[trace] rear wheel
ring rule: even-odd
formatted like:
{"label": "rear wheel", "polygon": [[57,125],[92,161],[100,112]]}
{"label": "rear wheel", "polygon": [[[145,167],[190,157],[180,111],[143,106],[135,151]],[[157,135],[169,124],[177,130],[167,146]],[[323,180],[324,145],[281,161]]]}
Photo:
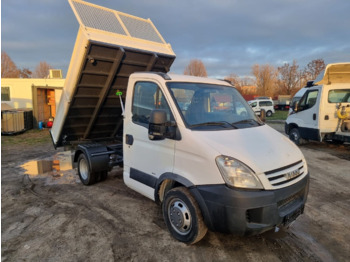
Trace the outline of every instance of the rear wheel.
{"label": "rear wheel", "polygon": [[272,111],[267,111],[266,114],[267,117],[271,117],[272,115]]}
{"label": "rear wheel", "polygon": [[166,193],[162,206],[163,216],[168,229],[174,238],[182,242],[189,244],[193,244],[201,240],[205,235],[207,231],[207,228],[205,224],[199,207],[195,200],[192,196],[187,188],[183,187],[178,187],[172,189]]}
{"label": "rear wheel", "polygon": [[96,181],[96,174],[91,172],[89,162],[87,158],[84,154],[80,154],[78,158],[78,174],[82,183],[85,185],[91,185],[95,183]]}

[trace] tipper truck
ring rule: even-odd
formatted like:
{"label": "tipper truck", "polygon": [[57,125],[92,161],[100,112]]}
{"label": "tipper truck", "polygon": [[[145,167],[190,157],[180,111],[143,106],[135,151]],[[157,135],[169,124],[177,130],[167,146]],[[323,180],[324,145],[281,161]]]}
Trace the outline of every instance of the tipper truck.
{"label": "tipper truck", "polygon": [[84,185],[90,185],[106,179],[109,171],[116,166],[122,167],[124,184],[161,205],[165,223],[172,236],[181,242],[192,244],[202,239],[208,230],[245,235],[257,234],[277,227],[290,225],[304,210],[309,186],[309,172],[304,156],[294,143],[261,121],[234,87],[225,81],[213,79],[172,74],[168,73],[175,57],[170,45],[166,43],[150,20],[146,20],[77,0],[69,0],[80,25],[79,31],[58,110],[51,132],[54,147],[74,147],[74,158],[80,179]]}

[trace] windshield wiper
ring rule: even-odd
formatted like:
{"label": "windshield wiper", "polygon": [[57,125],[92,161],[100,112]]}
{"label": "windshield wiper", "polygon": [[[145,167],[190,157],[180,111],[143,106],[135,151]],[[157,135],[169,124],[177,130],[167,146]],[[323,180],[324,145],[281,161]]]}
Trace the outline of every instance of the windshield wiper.
{"label": "windshield wiper", "polygon": [[221,126],[237,128],[237,127],[234,126],[228,122],[224,121],[219,121],[217,122],[207,122],[196,124],[190,126],[191,128],[195,127],[204,126]]}
{"label": "windshield wiper", "polygon": [[238,121],[231,124],[232,125],[247,123],[249,123],[253,122],[259,125],[260,126],[264,124],[254,119],[246,119],[244,120]]}

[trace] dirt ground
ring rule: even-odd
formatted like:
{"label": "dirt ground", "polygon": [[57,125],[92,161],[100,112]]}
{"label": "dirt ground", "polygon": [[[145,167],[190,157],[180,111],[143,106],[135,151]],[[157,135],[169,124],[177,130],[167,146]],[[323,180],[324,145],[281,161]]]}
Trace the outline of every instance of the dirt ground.
{"label": "dirt ground", "polygon": [[[114,169],[110,172],[106,181],[88,187],[81,184],[74,170],[67,163],[70,158],[69,153],[54,149],[49,139],[39,140],[35,145],[17,142],[24,138],[30,141],[49,135],[47,130],[41,132],[27,133],[11,138],[2,136],[1,159],[1,248],[2,261],[350,261],[350,145],[336,145],[313,143],[300,147],[306,157],[311,176],[310,191],[304,214],[288,229],[282,229],[277,233],[268,232],[261,235],[250,237],[239,237],[210,231],[202,241],[192,246],[181,243],[173,239],[168,232],[162,218],[160,207],[150,200],[126,187],[122,181],[122,169]],[[281,124],[271,124],[275,129],[282,130]]]}

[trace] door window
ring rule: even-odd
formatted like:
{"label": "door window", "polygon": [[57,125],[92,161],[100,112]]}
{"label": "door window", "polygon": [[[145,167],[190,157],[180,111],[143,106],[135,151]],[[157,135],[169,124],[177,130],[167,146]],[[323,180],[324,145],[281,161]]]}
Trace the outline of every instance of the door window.
{"label": "door window", "polygon": [[136,123],[148,127],[151,112],[155,109],[160,109],[164,110],[167,114],[167,121],[173,121],[174,119],[172,115],[168,104],[163,94],[158,85],[152,82],[137,82],[135,85],[133,97],[132,112],[133,115],[132,120]]}
{"label": "door window", "polygon": [[263,107],[272,106],[272,102],[270,101],[260,101],[260,107]]}
{"label": "door window", "polygon": [[299,106],[299,111],[304,110],[311,108],[316,104],[318,93],[320,91],[316,90],[312,90],[308,92],[301,98],[298,108]]}

